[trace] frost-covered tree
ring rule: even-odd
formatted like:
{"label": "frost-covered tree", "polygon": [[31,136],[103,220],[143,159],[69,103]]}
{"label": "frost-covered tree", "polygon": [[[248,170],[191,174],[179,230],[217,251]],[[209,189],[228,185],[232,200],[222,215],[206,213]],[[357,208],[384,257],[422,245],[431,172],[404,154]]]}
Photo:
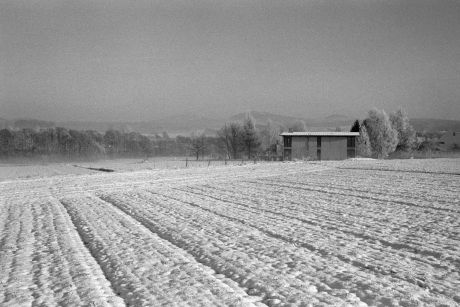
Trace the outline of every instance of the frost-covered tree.
{"label": "frost-covered tree", "polygon": [[398,137],[398,143],[396,149],[398,151],[411,151],[415,147],[416,143],[416,133],[414,129],[410,123],[409,119],[405,111],[400,109],[395,112],[390,114],[390,120],[393,128],[397,131]]}
{"label": "frost-covered tree", "polygon": [[296,132],[302,132],[307,130],[306,125],[306,123],[302,120],[297,120],[292,124],[288,126],[289,131]]}
{"label": "frost-covered tree", "polygon": [[372,153],[371,148],[369,137],[366,127],[364,124],[359,124],[359,121],[358,123],[359,127],[358,131],[352,131],[354,132],[358,132],[361,134],[357,137],[356,141],[356,145],[357,155],[363,157],[370,157]]}
{"label": "frost-covered tree", "polygon": [[364,124],[367,130],[373,155],[379,158],[384,158],[386,157],[395,150],[398,143],[398,135],[396,130],[392,126],[389,117],[385,111],[381,110],[374,109],[369,111],[368,118],[365,119]]}

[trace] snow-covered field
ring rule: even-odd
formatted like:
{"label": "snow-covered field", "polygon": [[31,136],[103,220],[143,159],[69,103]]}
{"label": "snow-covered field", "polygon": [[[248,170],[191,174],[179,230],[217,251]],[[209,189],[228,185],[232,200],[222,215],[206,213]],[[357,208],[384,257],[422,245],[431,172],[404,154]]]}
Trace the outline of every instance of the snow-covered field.
{"label": "snow-covered field", "polygon": [[[172,169],[195,168],[237,165],[252,164],[252,161],[228,160],[229,161],[219,160],[199,160],[183,157],[152,157],[146,160],[138,158],[123,159],[101,160],[90,162],[71,162],[51,163],[31,161],[16,161],[12,162],[4,161],[0,161],[0,181],[11,179],[26,179],[39,178],[63,175],[78,174],[97,174],[98,172],[88,168],[101,168],[110,169],[119,172],[129,172],[143,170],[157,170]],[[262,161],[257,163],[263,163]]]}
{"label": "snow-covered field", "polygon": [[181,169],[155,169],[119,165],[117,172],[105,173],[52,165],[42,166],[24,176],[20,168],[8,167],[0,182],[0,306],[335,306],[460,306],[460,159],[378,161],[357,159],[337,162],[309,162],[269,163]]}

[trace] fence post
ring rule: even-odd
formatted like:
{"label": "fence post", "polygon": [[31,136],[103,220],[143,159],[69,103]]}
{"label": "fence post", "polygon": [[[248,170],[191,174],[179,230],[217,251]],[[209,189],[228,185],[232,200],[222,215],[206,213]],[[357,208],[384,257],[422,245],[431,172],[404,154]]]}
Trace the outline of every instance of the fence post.
{"label": "fence post", "polygon": [[208,167],[209,167],[211,163],[211,159],[209,159],[208,162]]}
{"label": "fence post", "polygon": [[188,166],[188,157],[186,157],[186,169]]}

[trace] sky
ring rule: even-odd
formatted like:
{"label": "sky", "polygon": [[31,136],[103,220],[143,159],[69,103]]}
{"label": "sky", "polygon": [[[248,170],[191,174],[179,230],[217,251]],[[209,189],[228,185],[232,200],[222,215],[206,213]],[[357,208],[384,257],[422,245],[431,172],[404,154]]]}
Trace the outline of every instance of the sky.
{"label": "sky", "polygon": [[147,121],[174,115],[189,114],[226,118],[237,113],[253,110],[310,118],[339,114],[363,118],[369,109],[378,108],[391,112],[402,106],[410,117],[460,119],[460,1],[438,0],[306,0],[302,1],[240,0],[137,1],[114,0],[1,0],[0,5],[0,118],[34,118],[57,121],[80,120],[103,121]]}

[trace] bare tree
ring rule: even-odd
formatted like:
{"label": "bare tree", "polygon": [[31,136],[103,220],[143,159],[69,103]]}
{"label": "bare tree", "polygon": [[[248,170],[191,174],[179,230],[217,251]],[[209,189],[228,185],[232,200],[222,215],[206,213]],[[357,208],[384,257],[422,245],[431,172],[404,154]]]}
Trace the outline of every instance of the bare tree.
{"label": "bare tree", "polygon": [[255,122],[253,118],[249,116],[248,116],[244,122],[243,124],[242,135],[242,140],[244,145],[247,152],[248,158],[249,160],[252,156],[252,153],[255,152],[260,145],[260,143],[255,126]]}
{"label": "bare tree", "polygon": [[201,153],[202,157],[206,148],[205,135],[203,134],[199,135],[201,136],[196,136],[192,134],[191,140],[190,147],[191,152],[196,156],[196,160],[198,160]]}
{"label": "bare tree", "polygon": [[3,155],[7,156],[11,154],[14,150],[14,137],[12,133],[7,129],[4,129],[0,130],[0,154]]}
{"label": "bare tree", "polygon": [[270,158],[272,155],[276,155],[276,146],[281,140],[280,134],[282,129],[278,126],[277,126],[269,119],[266,126],[261,129],[259,133],[260,135],[260,139],[262,150],[267,153]]}
{"label": "bare tree", "polygon": [[242,127],[237,123],[230,123],[225,125],[217,132],[218,136],[224,147],[228,158],[236,159],[240,150],[241,146]]}

